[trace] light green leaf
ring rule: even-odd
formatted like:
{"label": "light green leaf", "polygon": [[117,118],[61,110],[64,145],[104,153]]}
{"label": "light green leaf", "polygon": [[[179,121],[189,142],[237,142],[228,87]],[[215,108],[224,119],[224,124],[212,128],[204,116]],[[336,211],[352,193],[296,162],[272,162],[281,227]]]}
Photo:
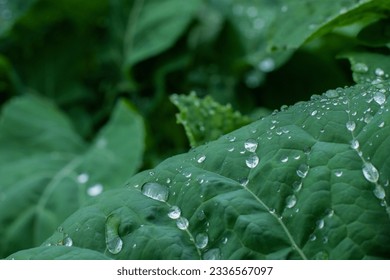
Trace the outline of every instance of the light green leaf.
{"label": "light green leaf", "polygon": [[203,99],[198,98],[196,94],[193,92],[188,95],[172,95],[170,99],[172,103],[178,107],[180,113],[176,114],[177,122],[183,125],[191,146],[191,147],[195,147],[218,138],[223,135],[250,123],[251,119],[245,116],[243,116],[238,112],[233,110],[230,104],[222,105],[213,100],[210,96],[207,96]]}
{"label": "light green leaf", "polygon": [[142,162],[144,133],[142,118],[124,101],[119,102],[108,124],[101,130],[93,144],[89,147],[74,131],[67,118],[51,103],[44,99],[32,96],[26,96],[11,100],[4,108],[0,122],[0,243],[0,255],[6,255],[17,250],[41,244],[61,222],[93,196],[98,196],[102,191],[122,185],[128,177],[136,172]]}
{"label": "light green leaf", "polygon": [[[207,144],[193,149],[187,153],[169,158],[152,170],[142,172],[131,178],[126,187],[107,192],[68,218],[62,225],[43,245],[65,244],[64,237],[71,238],[74,246],[91,249],[117,259],[390,259],[390,212],[389,203],[390,157],[388,145],[390,141],[390,123],[389,90],[390,83],[385,81],[377,84],[360,84],[349,88],[330,90],[320,96],[313,96],[310,101],[302,102],[250,124]],[[114,233],[116,240],[123,245],[120,250],[109,251],[107,247],[107,232]],[[110,217],[115,217],[113,224]]]}
{"label": "light green leaf", "polygon": [[362,52],[363,53],[353,52],[340,55],[341,58],[348,58],[351,64],[351,69],[353,72],[353,78],[355,82],[360,83],[370,82],[380,79],[378,80],[388,79],[390,74],[390,56],[382,54]]}
{"label": "light green leaf", "polygon": [[132,9],[128,24],[127,31],[125,37],[125,52],[126,66],[131,67],[141,61],[160,53],[173,45],[186,29],[193,18],[199,7],[201,0],[190,0],[186,1],[176,0],[167,0],[163,1],[155,0],[136,0]]}

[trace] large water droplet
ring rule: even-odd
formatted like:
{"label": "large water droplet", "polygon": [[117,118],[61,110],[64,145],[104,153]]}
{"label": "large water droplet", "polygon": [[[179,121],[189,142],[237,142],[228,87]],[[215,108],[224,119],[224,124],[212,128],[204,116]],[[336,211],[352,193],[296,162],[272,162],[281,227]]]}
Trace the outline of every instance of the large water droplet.
{"label": "large water droplet", "polygon": [[163,185],[161,185],[155,182],[147,182],[149,183],[145,183],[142,187],[142,193],[146,196],[155,200],[166,202],[168,198],[169,194],[169,191],[167,187]]}
{"label": "large water droplet", "polygon": [[386,98],[385,94],[381,93],[383,92],[377,91],[374,96],[374,99],[377,104],[382,105],[386,102]]}
{"label": "large water droplet", "polygon": [[305,164],[301,164],[297,170],[296,172],[299,177],[304,178],[305,178],[309,170],[309,166]]}
{"label": "large water droplet", "polygon": [[98,183],[92,186],[87,189],[87,194],[90,196],[96,196],[102,193],[102,192],[104,188],[102,184]]}
{"label": "large water droplet", "polygon": [[379,68],[376,68],[375,70],[375,74],[380,77],[384,75],[385,74],[383,69]]}
{"label": "large water droplet", "polygon": [[352,132],[354,131],[356,127],[356,123],[353,121],[348,121],[346,124],[347,129]]}
{"label": "large water droplet", "polygon": [[188,220],[184,217],[181,217],[177,219],[176,222],[177,227],[181,230],[186,230],[188,228],[189,224]]}
{"label": "large water droplet", "polygon": [[168,217],[172,219],[176,219],[180,218],[181,214],[181,209],[177,206],[174,206],[170,207],[168,214]]}
{"label": "large water droplet", "polygon": [[352,67],[351,67],[354,72],[361,73],[365,73],[369,71],[367,70],[369,70],[367,65],[363,63],[355,63],[357,64],[353,64]]}
{"label": "large water droplet", "polygon": [[288,208],[292,208],[296,205],[297,201],[297,199],[295,195],[291,195],[287,197],[286,200],[286,207]]}
{"label": "large water droplet", "polygon": [[362,171],[365,178],[369,181],[375,183],[377,182],[379,178],[379,174],[377,169],[376,169],[374,165],[369,162],[365,162],[363,165]]}
{"label": "large water droplet", "polygon": [[258,142],[256,140],[252,139],[249,139],[245,141],[244,146],[247,151],[251,152],[255,152],[258,146]]}
{"label": "large water droplet", "polygon": [[108,216],[106,221],[105,230],[105,236],[106,246],[108,251],[113,254],[117,254],[121,251],[123,246],[123,242],[119,235],[118,230],[119,230],[120,220],[119,216],[113,214],[109,216]]}
{"label": "large water droplet", "polygon": [[195,242],[196,246],[200,249],[204,249],[207,245],[208,243],[208,239],[209,241],[207,233],[200,233],[198,234],[197,234],[195,238]]}
{"label": "large water droplet", "polygon": [[246,160],[246,165],[250,168],[254,168],[258,165],[259,161],[259,159],[257,155],[255,154],[253,154],[249,156]]}

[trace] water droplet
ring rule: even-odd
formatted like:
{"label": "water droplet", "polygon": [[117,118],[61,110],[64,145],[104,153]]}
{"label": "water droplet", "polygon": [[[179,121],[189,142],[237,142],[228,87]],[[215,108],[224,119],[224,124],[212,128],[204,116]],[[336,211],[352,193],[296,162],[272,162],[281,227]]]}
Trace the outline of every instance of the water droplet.
{"label": "water droplet", "polygon": [[298,155],[294,156],[295,161],[296,160],[299,160],[301,156],[299,155]]}
{"label": "water droplet", "polygon": [[89,179],[89,175],[85,173],[82,173],[78,175],[77,178],[77,182],[81,184],[83,184],[87,183]]}
{"label": "water droplet", "polygon": [[105,228],[105,236],[106,246],[109,252],[113,254],[117,254],[122,250],[123,242],[119,235],[118,230],[119,230],[120,220],[119,216],[115,215],[116,214],[111,214],[111,215],[107,217]]}
{"label": "water droplet", "polygon": [[328,98],[335,98],[339,97],[339,93],[335,90],[329,90],[325,92],[325,96]]}
{"label": "water droplet", "polygon": [[326,235],[325,238],[324,236],[322,240],[323,244],[327,244],[328,242],[328,238]]}
{"label": "water droplet", "polygon": [[385,124],[385,123],[383,120],[378,126],[378,127],[383,128]]}
{"label": "water droplet", "polygon": [[353,139],[351,142],[351,148],[355,150],[357,150],[358,149],[360,145],[358,140],[357,139]]}
{"label": "water droplet", "polygon": [[188,171],[183,171],[182,175],[183,173],[183,177],[184,175],[186,178],[190,178],[192,175],[192,173]]}
{"label": "water droplet", "polygon": [[296,181],[292,184],[294,185],[292,186],[294,191],[297,192],[299,192],[301,190],[302,186],[302,182],[300,181]]}
{"label": "water droplet", "polygon": [[207,157],[203,154],[198,154],[196,159],[198,163],[200,163],[204,162],[204,161],[206,158]]}
{"label": "water droplet", "polygon": [[372,122],[370,121],[374,118],[373,117],[371,114],[367,113],[364,118],[365,123],[367,123]]}
{"label": "water droplet", "polygon": [[206,216],[203,210],[202,210],[198,212],[197,215],[198,220],[202,221],[203,220],[207,217]]}
{"label": "water droplet", "polygon": [[168,198],[169,192],[168,188],[167,187],[154,182],[147,182],[149,183],[145,183],[142,187],[142,193],[146,196],[155,200],[166,202]]}
{"label": "water droplet", "polygon": [[259,161],[259,159],[257,155],[255,154],[253,154],[249,156],[246,160],[246,164],[250,169],[254,168],[258,165]]}
{"label": "water droplet", "polygon": [[381,76],[379,77],[384,76],[384,74],[385,74],[383,69],[379,68],[376,68],[375,71],[375,75],[379,76]]}
{"label": "water droplet", "polygon": [[177,227],[181,230],[186,230],[188,228],[189,224],[188,220],[184,217],[181,217],[177,219],[176,222]]}
{"label": "water droplet", "polygon": [[288,162],[289,159],[288,156],[284,156],[281,158],[281,162],[284,163]]}
{"label": "water droplet", "polygon": [[96,196],[102,193],[102,192],[104,188],[102,184],[98,183],[92,186],[87,189],[87,194],[90,196]]}
{"label": "water droplet", "polygon": [[347,129],[352,132],[355,130],[356,126],[355,122],[353,121],[348,121],[346,124]]}
{"label": "water droplet", "polygon": [[301,164],[297,170],[296,172],[299,177],[304,178],[305,178],[309,170],[309,166],[305,164]]}
{"label": "water droplet", "polygon": [[203,259],[206,260],[217,260],[221,259],[221,254],[219,249],[217,248],[216,248],[208,250],[203,256]]}
{"label": "water droplet", "polygon": [[173,206],[169,209],[168,216],[168,217],[172,219],[176,219],[180,218],[181,214],[181,209],[177,206]]}
{"label": "water droplet", "polygon": [[208,242],[208,237],[207,233],[200,233],[196,235],[195,239],[195,243],[197,247],[197,248],[202,249],[203,249],[207,246]]}
{"label": "water droplet", "polygon": [[232,152],[236,149],[233,147],[229,148],[228,147],[228,152]]}
{"label": "water droplet", "polygon": [[357,64],[353,64],[351,68],[352,68],[352,71],[359,73],[365,73],[369,71],[367,70],[369,70],[367,65],[363,63],[355,63]]}
{"label": "water droplet", "polygon": [[258,146],[258,142],[256,140],[252,139],[249,139],[245,141],[244,146],[247,151],[251,152],[255,152]]}
{"label": "water droplet", "polygon": [[315,110],[311,112],[311,116],[315,116],[318,112],[319,111]]}
{"label": "water droplet", "polygon": [[228,135],[227,138],[229,142],[234,142],[236,139],[236,137],[234,136]]}
{"label": "water droplet", "polygon": [[374,165],[369,162],[365,162],[362,169],[364,177],[369,181],[375,183],[377,182],[379,178],[379,174],[377,169],[376,169]]}
{"label": "water droplet", "polygon": [[291,195],[287,197],[286,200],[286,207],[288,208],[292,208],[296,205],[297,201],[297,199],[295,195]]}
{"label": "water droplet", "polygon": [[71,247],[73,244],[73,240],[68,236],[66,236],[63,241],[63,245],[66,246]]}
{"label": "water droplet", "polygon": [[343,175],[343,171],[339,170],[335,170],[337,171],[334,171],[335,176],[337,177],[341,177]]}
{"label": "water droplet", "polygon": [[249,182],[249,179],[247,178],[242,178],[237,181],[241,184],[239,185],[246,187]]}
{"label": "water droplet", "polygon": [[324,220],[322,219],[321,219],[317,221],[316,224],[317,228],[319,229],[323,229],[325,224]]}
{"label": "water droplet", "polygon": [[315,234],[311,234],[309,237],[310,242],[311,241],[315,241],[317,238]]}
{"label": "water droplet", "polygon": [[228,237],[224,237],[222,240],[222,244],[225,244],[223,245],[227,244],[228,240]]}
{"label": "water droplet", "polygon": [[385,94],[381,93],[383,92],[377,91],[374,96],[374,99],[377,104],[382,105],[386,102],[386,98]]}
{"label": "water droplet", "polygon": [[275,68],[275,61],[271,58],[266,58],[259,63],[258,67],[261,71],[266,72],[270,72],[274,70]]}
{"label": "water droplet", "polygon": [[385,191],[382,186],[381,186],[377,184],[375,187],[374,191],[373,191],[375,196],[379,199],[384,199],[386,195],[385,192]]}
{"label": "water droplet", "polygon": [[325,215],[330,218],[334,215],[334,210],[332,209],[328,209],[325,211]]}

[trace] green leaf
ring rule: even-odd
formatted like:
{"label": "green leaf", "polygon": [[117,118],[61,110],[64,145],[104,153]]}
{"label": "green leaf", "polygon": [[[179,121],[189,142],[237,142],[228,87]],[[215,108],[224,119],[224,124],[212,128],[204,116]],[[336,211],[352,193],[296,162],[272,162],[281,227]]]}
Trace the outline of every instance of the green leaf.
{"label": "green leaf", "polygon": [[386,19],[380,20],[373,23],[369,25],[364,28],[358,33],[357,38],[362,42],[367,45],[377,47],[384,46],[389,43],[390,43],[390,22],[388,18]]}
{"label": "green leaf", "polygon": [[0,121],[0,163],[2,167],[0,171],[0,255],[6,255],[17,250],[41,244],[60,223],[91,197],[98,195],[104,190],[108,190],[124,183],[126,179],[137,171],[142,161],[144,132],[142,118],[124,101],[119,102],[108,124],[100,131],[95,140],[89,147],[74,131],[68,119],[51,103],[44,99],[33,96],[27,96],[14,99],[4,107]]}
{"label": "green leaf", "polygon": [[278,50],[295,49],[299,47],[306,41],[315,37],[318,37],[331,30],[337,27],[343,26],[357,22],[362,23],[385,17],[390,9],[390,3],[386,0],[369,0],[357,1],[353,0],[339,1],[329,1],[291,0],[282,0],[284,13],[279,13],[271,30],[270,48],[274,50]]}
{"label": "green leaf", "polygon": [[125,37],[125,52],[126,66],[130,68],[137,63],[162,52],[172,46],[183,33],[193,18],[199,7],[201,1],[197,0],[190,0],[184,2],[180,0],[168,0],[164,1],[154,0],[136,0],[131,12]]}
{"label": "green leaf", "polygon": [[210,96],[207,96],[203,99],[198,98],[196,94],[193,92],[188,95],[172,95],[170,99],[172,103],[178,107],[180,113],[176,114],[177,122],[183,125],[191,146],[191,147],[195,147],[218,138],[222,135],[228,133],[245,125],[251,122],[250,118],[243,116],[238,112],[233,110],[230,104],[226,105],[222,105],[213,100]]}
{"label": "green leaf", "polygon": [[[388,146],[390,134],[389,90],[390,83],[386,81],[378,84],[360,84],[349,88],[330,90],[320,96],[313,96],[310,101],[302,102],[250,124],[207,144],[193,149],[187,153],[169,158],[154,169],[140,173],[130,179],[126,187],[106,192],[68,218],[62,225],[43,245],[65,244],[64,237],[71,238],[74,246],[91,249],[116,259],[390,259],[390,215],[389,198],[390,158]],[[121,249],[110,251],[106,242],[115,239],[122,244]]]}
{"label": "green leaf", "polygon": [[373,53],[363,52],[361,53],[355,52],[339,55],[340,58],[345,58],[349,59],[353,73],[353,78],[355,82],[360,83],[371,82],[377,80],[388,79],[390,72],[390,56],[382,54],[377,53]]}

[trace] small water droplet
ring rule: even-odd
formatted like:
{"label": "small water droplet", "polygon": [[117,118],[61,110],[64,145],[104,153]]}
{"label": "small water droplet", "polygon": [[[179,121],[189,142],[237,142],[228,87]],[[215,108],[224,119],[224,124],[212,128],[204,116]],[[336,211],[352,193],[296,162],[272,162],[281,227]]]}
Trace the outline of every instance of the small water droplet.
{"label": "small water droplet", "polygon": [[195,239],[195,243],[197,247],[197,248],[202,249],[203,249],[207,246],[209,238],[208,237],[207,233],[200,233],[196,235]]}
{"label": "small water droplet", "polygon": [[315,234],[311,234],[309,237],[310,242],[311,241],[315,241],[317,238]]}
{"label": "small water droplet", "polygon": [[198,212],[197,215],[198,220],[202,221],[203,220],[207,217],[206,216],[203,210],[202,210]]}
{"label": "small water droplet", "polygon": [[119,230],[120,220],[119,216],[115,215],[116,214],[111,214],[111,215],[107,217],[105,228],[105,236],[106,246],[109,252],[113,254],[117,254],[121,251],[123,246],[123,242],[119,235],[118,230]]}
{"label": "small water droplet", "polygon": [[328,209],[325,211],[325,215],[330,218],[334,215],[334,210],[332,209]]}
{"label": "small water droplet", "polygon": [[258,142],[256,140],[252,139],[249,139],[245,141],[244,146],[247,151],[251,152],[255,152],[258,146]]}
{"label": "small water droplet", "polygon": [[201,163],[205,161],[206,157],[204,154],[199,154],[198,156],[197,154],[196,161],[199,163]]}
{"label": "small water droplet", "polygon": [[341,170],[338,170],[334,171],[335,176],[337,177],[341,177],[343,175],[343,171]]}
{"label": "small water droplet", "polygon": [[301,178],[305,178],[309,170],[309,166],[305,164],[301,164],[297,170],[296,172],[299,177]]}
{"label": "small water droplet", "polygon": [[295,195],[291,195],[287,197],[286,200],[286,207],[288,208],[292,208],[296,205],[297,201],[297,199]]}
{"label": "small water droplet", "polygon": [[289,158],[288,156],[282,156],[281,161],[283,163],[284,163],[288,162]]}
{"label": "small water droplet", "polygon": [[315,116],[318,112],[319,111],[315,110],[311,112],[311,116]]}
{"label": "small water droplet", "polygon": [[63,241],[63,245],[66,246],[71,247],[73,244],[73,240],[68,236],[66,236]]}
{"label": "small water droplet", "polygon": [[259,159],[257,155],[255,154],[250,155],[246,160],[246,163],[247,167],[251,168],[251,169],[256,167],[258,165],[259,161]]}
{"label": "small water droplet", "polygon": [[228,237],[224,237],[222,240],[222,244],[225,244],[223,245],[227,244],[228,240]]}
{"label": "small water droplet", "polygon": [[356,123],[353,121],[348,121],[346,124],[347,129],[352,132],[354,131],[356,127]]}
{"label": "small water droplet", "polygon": [[355,63],[357,64],[353,64],[352,67],[351,67],[354,72],[361,73],[367,73],[369,69],[367,65],[363,63]]}
{"label": "small water droplet", "polygon": [[369,181],[375,183],[377,182],[379,178],[379,174],[378,171],[373,164],[369,162],[365,162],[362,169],[364,177]]}
{"label": "small water droplet", "polygon": [[89,179],[89,175],[85,173],[82,173],[78,175],[77,178],[77,182],[81,184],[83,184],[87,183]]}
{"label": "small water droplet", "polygon": [[317,221],[316,224],[317,228],[319,229],[323,229],[325,224],[324,220],[322,219],[321,219]]}
{"label": "small water droplet", "polygon": [[181,209],[177,206],[174,206],[170,207],[168,214],[168,217],[172,219],[176,219],[180,218],[181,214]]}
{"label": "small water droplet", "polygon": [[190,178],[192,175],[192,173],[188,171],[183,171],[182,175],[183,173],[183,177],[184,175],[186,178]]}
{"label": "small water droplet", "polygon": [[301,190],[302,186],[302,182],[300,181],[296,181],[292,184],[294,185],[292,186],[294,191],[297,192],[299,192]]}
{"label": "small water droplet", "polygon": [[375,71],[375,75],[379,76],[380,77],[385,75],[383,74],[385,74],[383,69],[379,68],[376,68]]}
{"label": "small water droplet", "polygon": [[339,97],[339,93],[335,90],[329,90],[325,92],[325,96],[328,98],[335,98]]}
{"label": "small water droplet", "polygon": [[184,217],[181,217],[177,219],[176,222],[177,227],[181,230],[186,230],[188,228],[189,224],[188,220]]}
{"label": "small water droplet", "polygon": [[104,188],[102,184],[98,183],[92,186],[87,189],[87,194],[90,196],[96,196],[102,193]]}
{"label": "small water droplet", "polygon": [[216,248],[208,250],[203,256],[203,259],[206,260],[217,260],[221,259],[221,254],[219,249],[217,248]]}
{"label": "small water droplet", "polygon": [[386,102],[386,98],[385,94],[381,93],[383,92],[377,91],[374,96],[374,99],[377,104],[382,105]]}
{"label": "small water droplet", "polygon": [[168,198],[169,194],[169,191],[167,187],[158,183],[154,182],[147,182],[149,183],[145,183],[142,187],[142,193],[146,196],[155,200],[166,202]]}
{"label": "small water droplet", "polygon": [[358,149],[360,145],[358,140],[357,139],[353,139],[351,142],[351,148],[355,150],[357,150]]}
{"label": "small water droplet", "polygon": [[367,123],[372,122],[370,121],[374,118],[373,117],[371,114],[367,113],[364,118],[364,122]]}
{"label": "small water droplet", "polygon": [[242,178],[238,180],[239,184],[242,186],[246,187],[249,182],[249,179],[247,178]]}
{"label": "small water droplet", "polygon": [[236,138],[235,136],[228,135],[227,138],[229,142],[235,142]]}
{"label": "small water droplet", "polygon": [[274,70],[275,68],[275,61],[271,58],[266,58],[259,63],[258,67],[261,71],[266,72],[270,72]]}
{"label": "small water droplet", "polygon": [[230,152],[232,152],[236,149],[233,147],[231,147],[227,149],[229,153]]}
{"label": "small water droplet", "polygon": [[328,242],[328,238],[326,235],[324,238],[323,236],[322,242],[323,240],[323,244],[327,244]]}
{"label": "small water droplet", "polygon": [[385,123],[383,120],[378,126],[378,127],[383,128],[385,124]]}
{"label": "small water droplet", "polygon": [[385,191],[382,186],[381,186],[377,184],[375,187],[374,191],[373,191],[375,196],[379,199],[384,199],[386,195],[385,192]]}

